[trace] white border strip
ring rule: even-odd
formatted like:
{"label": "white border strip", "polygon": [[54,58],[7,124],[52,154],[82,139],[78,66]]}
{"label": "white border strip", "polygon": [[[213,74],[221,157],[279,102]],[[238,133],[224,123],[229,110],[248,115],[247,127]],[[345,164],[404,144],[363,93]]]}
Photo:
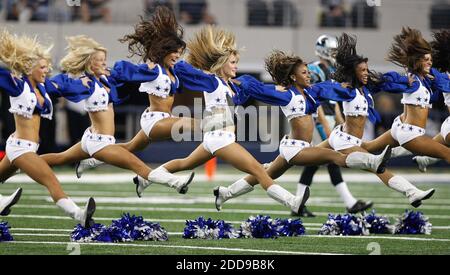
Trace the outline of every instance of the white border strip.
{"label": "white border strip", "polygon": [[237,252],[259,253],[278,254],[282,254],[305,255],[348,255],[350,254],[327,253],[306,252],[296,251],[289,251],[267,250],[249,249],[237,248],[215,247],[188,246],[174,245],[162,245],[150,244],[116,243],[85,243],[63,242],[46,242],[24,241],[14,241],[7,243],[16,244],[32,244],[55,245],[69,245],[78,244],[84,246],[102,246],[125,247],[142,247],[165,248],[190,249],[193,250],[207,250],[218,251]]}

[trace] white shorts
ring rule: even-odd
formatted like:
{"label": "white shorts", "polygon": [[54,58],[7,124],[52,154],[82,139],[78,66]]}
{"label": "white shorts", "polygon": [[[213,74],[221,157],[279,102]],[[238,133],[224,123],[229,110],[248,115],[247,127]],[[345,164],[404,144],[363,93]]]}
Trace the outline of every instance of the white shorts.
{"label": "white shorts", "polygon": [[92,157],[93,155],[101,150],[107,146],[115,144],[116,140],[115,140],[114,136],[108,135],[96,134],[91,132],[90,128],[87,128],[82,138],[81,143],[82,150],[87,153]]}
{"label": "white shorts", "polygon": [[214,130],[216,131],[212,131],[205,133],[203,140],[203,145],[205,149],[206,150],[210,153],[214,155],[214,153],[218,150],[223,148],[235,142],[236,138],[235,134],[232,132],[225,131],[221,130]]}
{"label": "white shorts", "polygon": [[343,150],[357,146],[358,147],[360,147],[362,143],[361,139],[354,136],[346,133],[342,131],[342,129],[343,125],[338,125],[332,131],[328,140],[330,145],[334,150],[339,151]]}
{"label": "white shorts", "polygon": [[9,160],[11,163],[16,159],[21,156],[27,153],[36,153],[40,145],[34,142],[22,139],[18,139],[13,136],[15,135],[11,135],[7,140],[6,145],[6,155]]}
{"label": "white shorts", "polygon": [[443,137],[445,140],[447,136],[450,132],[450,115],[443,123],[441,127],[441,132],[440,132],[442,137]]}
{"label": "white shorts", "polygon": [[150,136],[151,131],[155,124],[160,120],[172,117],[169,113],[161,112],[152,112],[147,109],[141,116],[140,124],[142,129],[147,136]]}
{"label": "white shorts", "polygon": [[418,137],[425,135],[425,129],[422,128],[417,126],[404,123],[401,120],[399,115],[394,121],[391,128],[391,134],[392,136],[400,145],[401,146],[410,141]]}
{"label": "white shorts", "polygon": [[289,163],[292,158],[293,158],[303,150],[303,149],[311,147],[311,144],[307,142],[302,140],[290,139],[286,136],[281,140],[279,148],[280,156],[286,160]]}

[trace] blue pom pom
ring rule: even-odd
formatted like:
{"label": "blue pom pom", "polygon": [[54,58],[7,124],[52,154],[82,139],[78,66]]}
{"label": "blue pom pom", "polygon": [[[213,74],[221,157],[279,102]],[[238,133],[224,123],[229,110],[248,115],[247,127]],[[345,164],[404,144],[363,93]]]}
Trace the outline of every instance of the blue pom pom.
{"label": "blue pom pom", "polygon": [[399,217],[395,226],[395,234],[427,234],[427,235],[431,234],[432,228],[432,224],[427,221],[430,219],[422,214],[424,213],[411,211],[406,210],[404,214]]}
{"label": "blue pom pom", "polygon": [[277,219],[277,221],[278,225],[277,230],[280,236],[289,236],[289,237],[293,236],[297,236],[304,235],[305,233],[305,228],[303,225],[301,220],[299,219],[294,220],[290,219],[286,219],[282,220],[281,219]]}
{"label": "blue pom pom", "polygon": [[394,226],[390,225],[390,221],[389,220],[386,216],[377,216],[375,210],[372,210],[372,212],[364,217],[365,222],[369,225],[369,231],[370,233],[379,234],[393,234],[395,230]]}
{"label": "blue pom pom", "polygon": [[184,229],[183,238],[190,239],[226,239],[237,238],[239,235],[235,230],[231,224],[229,224],[222,220],[215,221],[210,218],[206,219],[204,217],[200,217],[195,220],[187,220]]}
{"label": "blue pom pom", "polygon": [[11,241],[13,241],[13,238],[10,233],[9,230],[10,227],[9,227],[7,222],[0,222],[0,242]]}
{"label": "blue pom pom", "polygon": [[279,235],[278,230],[278,224],[276,220],[272,220],[269,216],[263,216],[259,215],[256,217],[251,216],[245,223],[244,221],[241,225],[240,236],[246,238],[277,238]]}
{"label": "blue pom pom", "polygon": [[112,221],[112,225],[108,227],[100,224],[95,224],[92,228],[87,229],[78,224],[71,234],[71,240],[75,242],[130,242],[136,240],[143,240],[168,241],[168,233],[157,223],[145,222],[141,216],[132,216],[128,213],[125,213],[120,219]]}
{"label": "blue pom pom", "polygon": [[323,224],[319,232],[317,233],[320,235],[340,235],[341,233],[340,227],[337,221],[336,220],[334,215],[330,214],[329,213],[327,221]]}
{"label": "blue pom pom", "polygon": [[340,215],[336,215],[329,214],[327,222],[323,225],[319,232],[319,235],[342,235],[346,236],[351,235],[368,235],[369,233],[368,226],[366,222],[362,219],[350,214]]}
{"label": "blue pom pom", "polygon": [[107,227],[101,224],[95,224],[90,228],[86,228],[78,224],[74,229],[72,233],[71,234],[71,241],[74,242],[112,242],[112,240],[108,237],[109,236],[105,237]]}
{"label": "blue pom pom", "polygon": [[116,238],[120,238],[120,241],[146,240],[163,241],[168,241],[168,234],[166,230],[157,223],[145,222],[142,216],[132,216],[128,213],[124,213],[120,219],[112,221],[111,231],[115,234]]}

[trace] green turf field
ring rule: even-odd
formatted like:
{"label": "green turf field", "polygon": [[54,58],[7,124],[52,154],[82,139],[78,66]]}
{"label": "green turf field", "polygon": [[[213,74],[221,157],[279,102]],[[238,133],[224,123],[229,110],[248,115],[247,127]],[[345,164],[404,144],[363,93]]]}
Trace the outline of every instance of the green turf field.
{"label": "green turf field", "polygon": [[[226,204],[221,212],[217,212],[214,207],[213,187],[220,184],[227,185],[232,182],[219,180],[211,183],[203,180],[200,174],[194,181],[186,195],[177,194],[174,190],[165,187],[153,185],[147,189],[143,199],[136,198],[131,181],[120,181],[116,183],[103,183],[97,184],[81,180],[74,182],[64,182],[63,187],[68,194],[78,202],[92,195],[97,201],[96,222],[110,226],[112,219],[118,219],[123,211],[142,216],[148,221],[159,222],[169,233],[169,242],[138,242],[114,244],[81,244],[78,250],[82,254],[186,254],[190,255],[205,254],[258,254],[262,255],[279,254],[368,254],[372,253],[372,246],[380,247],[380,254],[450,254],[450,184],[428,182],[417,185],[423,188],[437,188],[433,198],[425,202],[419,210],[429,217],[433,227],[432,235],[378,235],[350,237],[340,236],[336,237],[318,236],[317,232],[326,219],[328,213],[345,213],[343,205],[330,183],[321,182],[313,185],[308,208],[320,216],[313,218],[302,218],[308,235],[299,237],[282,237],[275,239],[194,240],[181,238],[185,220],[201,216],[224,220],[231,223],[238,228],[240,223],[252,215],[269,215],[273,218],[285,218],[290,216],[286,208],[271,200],[260,187],[250,194],[242,197],[232,203]],[[19,186],[24,188],[22,199],[14,208],[10,216],[0,218],[10,224],[14,242],[0,244],[0,255],[9,254],[58,254],[65,255],[78,252],[77,246],[70,242],[69,235],[75,223],[68,218],[51,202],[45,189],[37,184],[16,181],[0,185],[0,194],[9,195]],[[352,182],[349,186],[355,197],[374,201],[377,214],[385,214],[389,216],[392,224],[405,209],[412,209],[404,197],[380,184]],[[283,184],[290,192],[295,192],[296,184],[292,181]],[[296,177],[299,170],[295,169],[288,174]],[[85,175],[97,175],[105,171],[100,170]],[[228,170],[218,172],[227,177]],[[231,171],[236,178],[237,171]],[[110,177],[115,174],[103,174]]]}

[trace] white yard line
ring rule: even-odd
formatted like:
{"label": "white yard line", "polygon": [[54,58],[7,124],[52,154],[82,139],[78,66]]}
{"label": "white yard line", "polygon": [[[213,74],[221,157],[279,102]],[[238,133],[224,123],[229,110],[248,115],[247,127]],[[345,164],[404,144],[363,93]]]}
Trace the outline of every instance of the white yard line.
{"label": "white yard line", "polygon": [[[116,197],[117,199],[126,198],[135,198],[135,192],[128,191],[124,192],[120,190],[115,191],[65,191],[71,196],[91,196],[95,198],[98,197]],[[375,201],[375,203],[383,203],[381,204],[392,203],[394,204],[398,203],[407,204],[406,199],[398,196],[389,198],[383,197],[374,197],[368,194],[364,195],[364,197]],[[312,196],[308,201],[308,203],[328,203],[339,202],[342,200],[336,196],[313,195],[315,190],[312,190]],[[48,197],[48,192],[45,190],[30,190],[26,187],[23,191],[23,198],[36,199],[40,199],[42,195]],[[147,193],[147,197],[156,198],[160,197],[165,198],[169,197],[175,199],[181,196],[171,189],[167,189],[169,192],[153,192],[149,189]],[[189,193],[184,196],[180,198],[199,198],[206,199],[209,201],[213,199],[212,188],[206,192],[190,192],[194,190],[189,190]],[[273,202],[264,192],[255,191],[250,195],[245,196],[245,199],[250,199],[268,202]],[[450,199],[437,199],[433,198],[427,201],[427,205],[443,205],[450,206]],[[9,194],[15,192],[17,189],[1,189],[2,194]]]}
{"label": "white yard line", "polygon": [[[135,197],[95,197],[96,203],[125,204],[169,204],[190,205],[202,203],[207,204],[214,204],[214,196],[199,196],[191,197],[174,194],[173,196],[155,197],[145,197],[141,198]],[[227,201],[227,204],[264,205],[276,205],[277,203],[272,199],[268,197],[261,198],[248,196]],[[399,209],[406,209],[411,207],[404,198],[404,202],[397,204],[377,203],[374,208]],[[312,199],[308,202],[308,206],[334,207],[343,207],[342,203],[337,203],[323,202]],[[419,209],[430,210],[450,210],[450,205],[426,205],[425,201],[424,204]],[[53,202],[52,198],[48,196],[24,196],[23,199],[38,200],[44,200],[48,202]],[[78,197],[72,196],[71,199],[77,203],[85,203],[89,197]]]}
{"label": "white yard line", "polygon": [[427,241],[446,242],[450,242],[450,239],[445,239],[425,238],[404,237],[400,237],[380,236],[339,236],[319,235],[304,235],[304,237],[317,238],[342,238],[363,239],[383,239],[396,240],[417,241]]}
{"label": "white yard line", "polygon": [[[380,235],[374,236],[341,236],[319,235],[310,235],[306,234],[301,236],[295,237],[293,238],[301,238],[305,237],[310,238],[322,238],[345,239],[386,239],[390,240],[413,241],[423,241],[430,242],[434,241],[439,242],[450,242],[450,239],[425,238],[409,237],[405,237],[401,236],[397,237],[391,236],[378,236]],[[69,234],[38,234],[34,233],[30,234],[26,233],[16,233],[12,235],[23,236],[40,236],[53,237],[51,236],[60,237],[69,237]],[[181,235],[184,233],[175,232],[177,233],[171,233],[170,231],[169,235]]]}
{"label": "white yard line", "polygon": [[[68,229],[58,229],[38,228],[15,228],[13,227],[9,230],[12,232],[51,232],[62,233],[62,232],[66,233],[70,233],[74,230]],[[323,224],[315,223],[303,223],[303,224],[307,230],[319,230],[322,225]],[[450,230],[450,226],[433,226],[432,229],[435,230]],[[170,235],[181,235],[184,233],[174,232],[169,232]],[[14,233],[15,236],[18,233]]]}
{"label": "white yard line", "polygon": [[159,248],[175,248],[179,249],[200,250],[235,252],[259,253],[278,254],[283,254],[306,255],[343,255],[345,254],[327,253],[306,252],[296,251],[290,251],[268,250],[248,249],[238,248],[216,247],[211,247],[174,245],[143,244],[123,243],[84,243],[62,242],[48,242],[26,241],[14,241],[8,243],[15,244],[31,244],[54,245],[71,245],[78,244],[81,246],[99,246],[122,247],[139,247],[144,248],[148,247]]}
{"label": "white yard line", "polygon": [[[77,179],[74,172],[70,174],[64,173],[57,173],[58,179],[63,183],[103,184],[126,183],[131,183],[135,174],[131,173],[115,173],[95,174],[94,170],[93,172],[83,175],[81,179]],[[417,173],[401,173],[397,175],[400,175],[414,183],[426,183],[430,182],[437,183],[450,183],[450,173],[429,174]],[[369,173],[343,173],[346,182],[371,183],[380,183],[378,177]],[[215,181],[223,181],[231,183],[241,178],[245,174],[239,173],[220,173],[215,175],[213,183]],[[6,182],[15,183],[33,183],[34,181],[26,175],[20,174],[13,177]],[[298,182],[300,176],[296,174],[286,174],[277,179],[277,182]],[[320,173],[315,176],[314,181],[328,183],[329,181],[329,175]],[[194,181],[208,181],[208,178],[203,174],[197,174]],[[183,175],[183,173],[178,174]]]}

